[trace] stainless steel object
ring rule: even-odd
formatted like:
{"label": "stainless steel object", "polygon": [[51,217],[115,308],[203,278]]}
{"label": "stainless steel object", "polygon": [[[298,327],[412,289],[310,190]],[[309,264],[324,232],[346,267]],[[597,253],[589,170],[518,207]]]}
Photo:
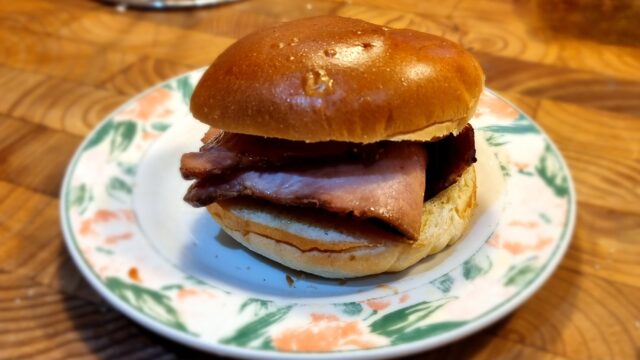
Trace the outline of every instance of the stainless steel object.
{"label": "stainless steel object", "polygon": [[127,7],[158,9],[176,8],[195,7],[214,5],[236,1],[238,0],[101,0],[104,2]]}

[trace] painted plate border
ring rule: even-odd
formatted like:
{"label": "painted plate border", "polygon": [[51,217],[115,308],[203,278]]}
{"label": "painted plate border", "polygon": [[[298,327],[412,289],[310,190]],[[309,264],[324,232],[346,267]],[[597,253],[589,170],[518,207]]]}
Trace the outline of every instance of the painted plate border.
{"label": "painted plate border", "polygon": [[[72,200],[71,181],[83,152],[105,128],[105,124],[130,107],[161,88],[173,88],[177,95],[187,102],[190,89],[189,78],[198,77],[204,69],[200,69],[170,79],[145,91],[131,99],[114,111],[87,136],[70,162],[62,184],[60,207],[62,229],[66,244],[73,259],[83,275],[100,295],[119,311],[140,324],[166,337],[198,349],[222,355],[238,357],[271,359],[298,358],[302,357],[310,359],[330,358],[375,359],[401,356],[427,350],[458,340],[487,326],[508,314],[530,297],[543,285],[558,265],[567,249],[574,230],[577,206],[574,186],[569,169],[556,146],[542,129],[522,111],[514,105],[488,90],[486,94],[508,105],[517,112],[517,120],[534,129],[537,136],[543,139],[545,147],[559,167],[558,171],[565,180],[567,203],[565,223],[546,262],[529,274],[524,284],[500,303],[472,318],[443,328],[439,331],[424,332],[431,335],[398,344],[383,344],[367,349],[349,349],[349,347],[329,352],[286,352],[275,350],[265,350],[249,345],[230,345],[197,337],[186,329],[179,330],[142,312],[122,299],[123,293],[119,296],[107,287],[96,271],[82,254],[72,227],[69,211]],[[342,321],[339,314],[317,319],[316,326],[332,326],[353,325],[356,320]],[[378,298],[361,302],[378,301],[378,305],[367,304],[371,312],[380,319],[385,317]],[[402,307],[398,310],[411,308],[423,311],[431,311],[428,304],[437,300],[425,301]],[[391,317],[382,321],[389,328],[405,326]],[[405,331],[425,329],[414,324]],[[373,336],[361,341],[368,341],[372,344],[379,340]],[[293,334],[300,334],[304,327],[293,330]],[[437,305],[435,311],[445,304]],[[377,315],[376,305],[381,311]],[[240,309],[244,309],[246,300]],[[428,303],[421,307],[421,303]],[[398,302],[395,307],[400,307]]]}

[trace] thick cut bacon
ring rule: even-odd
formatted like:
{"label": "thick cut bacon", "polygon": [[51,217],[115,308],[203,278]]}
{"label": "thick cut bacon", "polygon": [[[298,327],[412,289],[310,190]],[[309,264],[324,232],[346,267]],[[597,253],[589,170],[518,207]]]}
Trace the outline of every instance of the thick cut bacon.
{"label": "thick cut bacon", "polygon": [[[203,140],[204,144],[198,153],[187,153],[182,157],[181,172],[186,179],[198,179],[187,192],[185,199],[194,206],[205,206],[222,199],[241,196],[261,198],[277,204],[317,207],[340,214],[352,214],[356,217],[378,219],[395,228],[411,239],[419,232],[422,200],[429,199],[455,182],[469,165],[475,161],[474,129],[468,124],[457,136],[451,135],[432,143],[386,142],[363,145],[338,142],[308,143],[221,132],[217,130],[210,130]],[[426,162],[428,156],[428,166],[420,165]]]}
{"label": "thick cut bacon", "polygon": [[474,130],[471,125],[466,125],[460,133],[455,136],[451,135],[434,142],[426,143],[427,151],[429,155],[429,165],[427,169],[427,182],[425,194],[425,199],[429,199],[456,182],[465,170],[476,161],[475,154],[475,143]]}
{"label": "thick cut bacon", "polygon": [[210,129],[203,139],[204,144],[199,152],[186,153],[182,156],[180,171],[186,180],[201,178],[213,174],[221,174],[236,171],[240,169],[272,168],[278,166],[295,164],[303,162],[308,165],[309,161],[324,162],[337,158],[370,161],[375,158],[381,147],[380,144],[369,144],[365,145],[333,141],[318,143],[308,143],[225,132],[215,129]]}
{"label": "thick cut bacon", "polygon": [[205,206],[221,199],[243,196],[265,199],[276,204],[317,207],[333,212],[343,214],[351,214],[355,217],[378,219],[390,225],[412,240],[418,237],[420,231],[425,184],[427,154],[423,145],[419,143],[384,143],[377,159],[370,164],[364,164],[360,162],[344,161],[301,167],[291,167],[274,170],[257,169],[240,172],[232,176],[210,176],[198,180],[190,187],[184,199],[194,206]]}

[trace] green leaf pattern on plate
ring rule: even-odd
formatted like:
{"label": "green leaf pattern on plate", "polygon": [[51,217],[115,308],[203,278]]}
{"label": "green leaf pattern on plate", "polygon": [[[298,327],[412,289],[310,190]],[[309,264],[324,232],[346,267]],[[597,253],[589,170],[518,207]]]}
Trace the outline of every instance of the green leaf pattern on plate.
{"label": "green leaf pattern on plate", "polygon": [[156,131],[159,132],[163,132],[167,130],[170,126],[170,124],[165,122],[155,122],[151,124],[151,128]]}
{"label": "green leaf pattern on plate", "polygon": [[540,267],[536,263],[536,258],[530,258],[523,262],[512,265],[507,271],[505,277],[504,285],[507,286],[524,287],[532,281],[539,271]]}
{"label": "green leaf pattern on plate", "polygon": [[487,132],[485,136],[485,139],[488,144],[493,147],[499,147],[504,145],[508,143],[500,136],[500,134],[493,132]]}
{"label": "green leaf pattern on plate", "polygon": [[83,151],[87,151],[102,143],[110,134],[114,127],[114,123],[113,119],[109,119],[99,126],[99,127],[93,136],[88,140],[84,146]]}
{"label": "green leaf pattern on plate", "polygon": [[432,301],[424,301],[387,313],[371,323],[370,328],[372,332],[387,337],[394,343],[400,342],[403,337],[414,331],[422,331],[423,321],[440,308],[454,298],[443,298],[443,299]]}
{"label": "green leaf pattern on plate", "polygon": [[271,303],[272,302],[260,299],[251,298],[247,300],[240,306],[239,311],[241,313],[246,310],[245,309],[249,308],[253,308],[256,315],[257,314],[266,311],[269,307]]}
{"label": "green leaf pattern on plate", "polygon": [[137,122],[130,120],[118,121],[114,126],[113,135],[111,139],[111,143],[110,152],[113,158],[117,157],[121,153],[127,151],[129,147],[132,143],[136,135],[138,127]]}
{"label": "green leaf pattern on plate", "polygon": [[273,348],[269,336],[268,329],[283,319],[289,313],[293,306],[292,305],[279,307],[268,301],[253,299],[249,299],[240,306],[241,312],[252,306],[255,312],[253,320],[239,327],[232,335],[222,338],[220,342],[230,345],[240,346],[244,347],[253,345],[258,348],[265,349]]}
{"label": "green leaf pattern on plate", "polygon": [[490,259],[486,252],[481,251],[476,254],[464,262],[462,266],[463,274],[464,279],[471,281],[489,272],[491,268],[492,264]]}
{"label": "green leaf pattern on plate", "polygon": [[[500,136],[507,135],[516,135],[535,134],[539,134],[540,132],[536,126],[524,115],[520,114],[515,121],[507,124],[495,125],[490,125],[481,128],[484,130],[496,134]],[[500,145],[507,144],[505,142]],[[498,141],[496,138],[494,141]]]}
{"label": "green leaf pattern on plate", "polygon": [[137,165],[133,164],[125,163],[121,162],[117,162],[117,165],[121,172],[125,175],[129,177],[133,177],[136,173],[137,169]]}
{"label": "green leaf pattern on plate", "polygon": [[158,289],[164,292],[168,292],[174,290],[180,290],[184,288],[184,285],[182,284],[170,284],[160,287],[160,289]]}
{"label": "green leaf pattern on plate", "polygon": [[455,278],[449,274],[445,274],[432,281],[431,284],[444,293],[448,293],[451,289],[455,281]]}
{"label": "green leaf pattern on plate", "polygon": [[96,251],[110,256],[114,254],[113,250],[99,246],[95,248]]}
{"label": "green leaf pattern on plate", "polygon": [[133,192],[133,188],[126,181],[119,177],[112,177],[109,181],[107,187],[107,194],[112,198],[122,202],[126,201],[130,197]]}
{"label": "green leaf pattern on plate", "polygon": [[194,88],[189,78],[190,77],[184,76],[186,77],[180,77],[176,82],[176,86],[177,90],[181,93],[184,101],[187,106],[190,102],[191,96],[193,92]]}
{"label": "green leaf pattern on plate", "polygon": [[444,322],[439,322],[414,328],[406,332],[401,333],[392,338],[392,344],[400,344],[407,343],[435,336],[454,329],[466,324],[466,321],[448,321]]}
{"label": "green leaf pattern on plate", "polygon": [[568,195],[569,190],[568,180],[550,144],[546,144],[544,151],[538,163],[535,168],[536,172],[542,179],[554,192],[559,197],[564,197]]}
{"label": "green leaf pattern on plate", "polygon": [[92,190],[84,183],[72,187],[69,195],[70,199],[70,208],[77,208],[80,214],[84,213],[93,200]]}
{"label": "green leaf pattern on plate", "polygon": [[335,305],[339,310],[340,308],[341,313],[348,316],[356,316],[362,313],[363,309],[363,307],[360,303],[356,302],[347,302],[349,303],[345,303],[335,304]]}
{"label": "green leaf pattern on plate", "polygon": [[126,282],[119,278],[115,277],[106,277],[105,284],[114,294],[133,307],[152,318],[165,324],[175,329],[187,332],[187,328],[182,322],[172,304],[169,297],[161,292],[153,290],[131,283]]}

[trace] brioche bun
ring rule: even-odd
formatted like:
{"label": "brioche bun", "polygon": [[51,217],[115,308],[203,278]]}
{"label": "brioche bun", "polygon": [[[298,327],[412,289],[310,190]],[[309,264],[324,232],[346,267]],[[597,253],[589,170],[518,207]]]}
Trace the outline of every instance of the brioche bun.
{"label": "brioche bun", "polygon": [[411,241],[388,231],[381,231],[376,225],[342,219],[311,209],[290,208],[239,198],[222,201],[208,206],[209,212],[229,235],[249,249],[270,259],[294,269],[329,278],[351,278],[386,272],[395,272],[403,270],[427,256],[438,252],[459,239],[469,223],[476,199],[476,187],[475,168],[471,165],[456,183],[424,203],[421,232],[418,240]]}
{"label": "brioche bun", "polygon": [[284,23],[255,32],[239,40],[219,55],[200,80],[191,98],[191,111],[197,119],[213,127],[231,132],[311,142],[332,140],[365,143],[386,140],[409,140],[426,141],[455,133],[462,129],[473,114],[483,87],[484,75],[477,61],[462,46],[441,37],[406,29],[391,29],[359,20],[332,16],[322,16]]}

